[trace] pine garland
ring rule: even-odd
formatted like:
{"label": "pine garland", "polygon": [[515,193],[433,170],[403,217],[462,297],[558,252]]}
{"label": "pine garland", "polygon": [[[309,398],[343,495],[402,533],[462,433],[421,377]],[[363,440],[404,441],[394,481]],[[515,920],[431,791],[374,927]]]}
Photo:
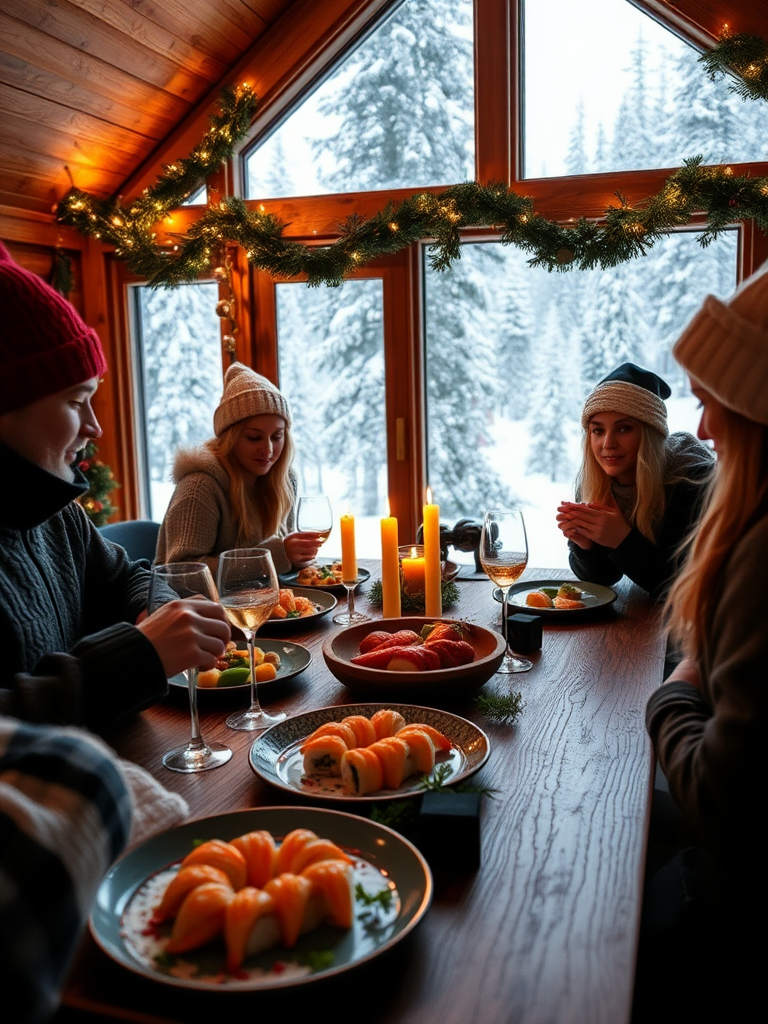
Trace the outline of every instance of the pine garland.
{"label": "pine garland", "polygon": [[111,501],[109,496],[112,491],[120,486],[114,478],[112,470],[97,458],[98,449],[93,441],[88,441],[83,454],[83,458],[78,464],[78,468],[83,472],[89,485],[89,489],[79,500],[86,513],[96,526],[103,526],[118,509]]}
{"label": "pine garland", "polygon": [[[425,611],[425,601],[424,594],[413,594],[403,588],[401,576],[401,610],[403,614],[423,615]],[[458,600],[460,595],[458,587],[455,582],[442,580],[441,585],[441,603],[443,608],[451,608]],[[383,603],[382,588],[382,580],[376,580],[371,585],[366,595],[369,604],[373,607],[381,607]]]}
{"label": "pine garland", "polygon": [[716,46],[711,50],[703,54],[699,59],[714,82],[728,72],[736,75],[740,80],[730,86],[731,90],[745,99],[749,98],[768,100],[768,44],[760,37],[741,34],[732,34],[726,30],[721,35]]}
{"label": "pine garland", "polygon": [[[554,270],[609,268],[644,254],[673,228],[689,223],[695,212],[705,212],[709,226],[698,235],[704,247],[736,219],[751,218],[768,233],[768,178],[734,174],[729,166],[703,166],[700,155],[685,161],[656,195],[633,205],[617,192],[618,205],[608,207],[599,223],[583,218],[567,228],[534,212],[532,198],[518,194],[501,182],[462,182],[441,193],[422,192],[398,204],[391,203],[367,220],[354,215],[342,225],[339,240],[327,245],[309,245],[282,238],[287,225],[272,214],[249,210],[242,199],[227,196],[208,208],[171,250],[157,241],[153,226],[205,182],[248,130],[257,102],[248,85],[222,92],[222,110],[190,157],[166,168],[156,184],[126,209],[116,199],[102,201],[74,187],[57,206],[58,220],[111,245],[132,271],[148,280],[152,287],[172,287],[197,278],[219,263],[222,247],[228,242],[242,245],[250,264],[283,280],[305,275],[309,285],[339,286],[352,271],[383,255],[394,253],[423,238],[431,238],[430,261],[434,270],[445,271],[461,256],[462,228],[492,226],[501,232],[501,244],[512,244],[530,254],[529,265]],[[768,46],[759,38],[724,34],[714,49],[700,58],[712,77],[728,69],[742,75],[741,95],[768,99]]]}

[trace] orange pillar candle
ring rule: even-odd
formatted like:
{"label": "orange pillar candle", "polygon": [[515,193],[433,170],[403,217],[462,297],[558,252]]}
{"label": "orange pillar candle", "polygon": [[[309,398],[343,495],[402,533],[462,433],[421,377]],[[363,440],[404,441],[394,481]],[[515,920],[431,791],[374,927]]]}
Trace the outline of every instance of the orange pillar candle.
{"label": "orange pillar candle", "polygon": [[403,580],[404,588],[414,594],[419,594],[424,592],[425,584],[425,558],[418,556],[417,547],[412,547],[410,556],[403,557],[401,561],[403,576]]}
{"label": "orange pillar candle", "polygon": [[431,493],[427,488],[427,502],[423,507],[423,529],[425,556],[425,614],[428,618],[437,619],[442,616],[441,566],[440,537],[439,506],[431,502]]}
{"label": "orange pillar candle", "polygon": [[398,538],[398,526],[396,517],[388,516],[381,521],[382,565],[382,602],[384,618],[398,618],[401,614],[401,601],[399,567]]}
{"label": "orange pillar candle", "polygon": [[348,583],[356,582],[358,574],[355,543],[355,528],[354,517],[350,514],[345,514],[340,517],[342,560],[342,580]]}

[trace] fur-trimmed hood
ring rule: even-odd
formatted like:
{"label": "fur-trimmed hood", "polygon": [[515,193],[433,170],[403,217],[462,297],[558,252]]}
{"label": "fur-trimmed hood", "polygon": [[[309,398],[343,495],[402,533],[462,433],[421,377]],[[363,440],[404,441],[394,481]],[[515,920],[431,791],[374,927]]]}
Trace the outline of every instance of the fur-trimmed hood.
{"label": "fur-trimmed hood", "polygon": [[229,476],[225,468],[215,454],[204,445],[194,447],[182,448],[177,451],[174,458],[172,476],[174,484],[178,484],[184,477],[192,473],[203,472],[213,477],[225,490],[229,490]]}

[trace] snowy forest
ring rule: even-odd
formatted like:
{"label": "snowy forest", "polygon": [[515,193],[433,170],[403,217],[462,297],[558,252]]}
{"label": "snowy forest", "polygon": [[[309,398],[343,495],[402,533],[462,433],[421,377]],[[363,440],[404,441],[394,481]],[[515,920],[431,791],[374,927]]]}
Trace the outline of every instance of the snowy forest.
{"label": "snowy forest", "polygon": [[[707,292],[726,296],[734,287],[737,235],[729,231],[704,249],[690,232],[669,236],[643,258],[607,271],[552,273],[529,267],[521,251],[492,242],[465,244],[461,258],[448,273],[432,272],[424,246],[428,478],[445,522],[481,514],[494,504],[518,502],[526,509],[533,558],[542,566],[562,542],[553,524],[556,501],[571,495],[580,447],[579,413],[586,393],[610,370],[628,359],[657,371],[671,384],[670,429],[695,429],[696,420],[686,383],[670,355],[670,347]],[[321,192],[340,192],[448,184],[474,176],[472,6],[470,0],[407,0],[334,73],[300,109],[254,151],[248,162],[248,198],[307,194],[303,172],[309,159]],[[292,403],[300,489],[335,494],[335,507],[377,523],[387,500],[382,280],[371,277],[328,290],[290,283],[277,284],[280,384]],[[684,157],[702,154],[705,163],[766,159],[765,115],[760,105],[735,98],[724,82],[710,83],[691,48],[670,35],[663,51],[651,45],[641,29],[627,58],[628,85],[609,124],[595,121],[595,112],[578,104],[567,139],[558,139],[566,174],[678,166]],[[161,517],[172,487],[168,483],[174,449],[210,436],[212,413],[220,394],[221,360],[211,284],[155,294],[139,289],[146,404],[147,456],[154,519]]]}

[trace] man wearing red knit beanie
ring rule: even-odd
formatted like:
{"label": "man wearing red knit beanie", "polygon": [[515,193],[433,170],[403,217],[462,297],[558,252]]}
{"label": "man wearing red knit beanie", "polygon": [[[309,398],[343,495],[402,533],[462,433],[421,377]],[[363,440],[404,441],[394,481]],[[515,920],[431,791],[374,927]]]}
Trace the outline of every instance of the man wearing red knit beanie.
{"label": "man wearing red knit beanie", "polygon": [[168,677],[195,663],[212,668],[230,635],[222,610],[214,603],[172,601],[147,619],[145,613],[150,575],[146,562],[131,562],[122,548],[103,539],[75,500],[87,490],[87,482],[76,465],[79,450],[101,431],[90,402],[107,367],[99,338],[67,300],[34,274],[19,266],[0,242],[0,307],[3,323],[0,339],[0,469],[7,496],[0,510],[0,713],[30,722],[83,725],[97,731],[133,711],[145,707],[166,695]]}

